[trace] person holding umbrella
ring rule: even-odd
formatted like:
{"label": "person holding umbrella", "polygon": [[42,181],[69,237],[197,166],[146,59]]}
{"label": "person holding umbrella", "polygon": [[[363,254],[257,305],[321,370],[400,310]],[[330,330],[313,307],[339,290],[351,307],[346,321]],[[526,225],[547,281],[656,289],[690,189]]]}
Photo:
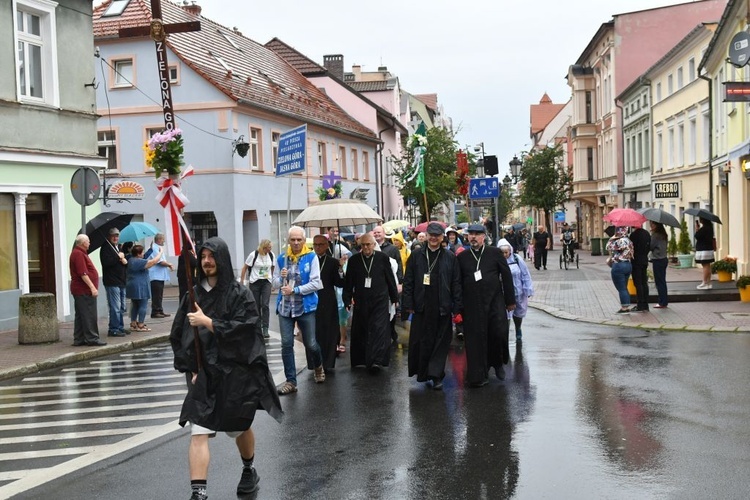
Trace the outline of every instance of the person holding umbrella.
{"label": "person holding umbrella", "polygon": [[714,252],[714,232],[712,222],[706,218],[699,217],[699,222],[696,220],[696,231],[694,236],[696,241],[695,248],[695,262],[702,265],[702,280],[701,284],[697,286],[697,289],[707,290],[712,288],[711,281],[711,272],[710,265],[715,261]]}
{"label": "person holding umbrella", "polygon": [[654,276],[654,280],[658,295],[658,303],[654,307],[659,309],[668,307],[668,293],[666,277],[666,273],[668,265],[667,250],[667,245],[668,237],[664,225],[658,222],[651,221],[650,224],[651,233],[649,262],[651,262]]}
{"label": "person holding umbrella", "polygon": [[616,232],[609,240],[606,246],[606,250],[611,253],[610,257],[606,260],[611,269],[611,278],[618,292],[621,306],[616,313],[621,314],[630,312],[630,294],[627,288],[627,283],[632,271],[633,244],[627,236],[628,232],[628,226],[616,227]]}

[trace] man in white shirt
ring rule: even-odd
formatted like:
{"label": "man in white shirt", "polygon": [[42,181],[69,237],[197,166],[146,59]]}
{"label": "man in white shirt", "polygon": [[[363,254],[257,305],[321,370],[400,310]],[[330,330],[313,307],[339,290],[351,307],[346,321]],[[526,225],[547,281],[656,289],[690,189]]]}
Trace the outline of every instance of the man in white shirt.
{"label": "man in white shirt", "polygon": [[161,258],[157,264],[149,268],[149,275],[151,291],[151,299],[152,303],[151,318],[164,318],[171,315],[163,311],[163,297],[164,283],[170,281],[170,273],[173,269],[172,264],[166,261],[165,253],[163,248],[165,236],[161,233],[157,233],[154,238],[151,248],[151,255],[157,255],[161,249],[162,253]]}

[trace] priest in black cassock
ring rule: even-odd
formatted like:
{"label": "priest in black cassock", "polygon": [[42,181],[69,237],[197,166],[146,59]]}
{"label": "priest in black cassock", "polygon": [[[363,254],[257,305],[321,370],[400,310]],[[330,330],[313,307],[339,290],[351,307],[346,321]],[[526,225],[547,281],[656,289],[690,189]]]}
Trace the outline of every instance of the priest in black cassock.
{"label": "priest in black cassock", "polygon": [[350,309],[353,298],[354,304],[351,330],[350,351],[352,367],[364,366],[370,369],[388,366],[392,341],[390,331],[390,304],[398,303],[398,291],[394,274],[389,257],[383,253],[375,251],[375,239],[369,232],[360,238],[361,252],[349,258],[343,291],[343,301],[346,308]]}
{"label": "priest in black cassock", "polygon": [[515,310],[515,294],[512,275],[506,260],[498,248],[491,246],[485,246],[485,229],[483,225],[476,224],[468,226],[468,237],[470,249],[461,253],[457,258],[461,274],[463,297],[463,323],[467,361],[467,380],[471,387],[480,387],[488,384],[488,371],[490,367],[494,368],[497,376],[501,380],[505,378],[504,365],[510,361],[508,338],[508,311]]}
{"label": "priest in black cassock", "polygon": [[[318,306],[315,313],[315,329],[316,339],[320,347],[322,356],[324,369],[328,372],[334,368],[340,335],[338,309],[335,287],[344,287],[344,279],[343,264],[346,259],[336,259],[329,254],[329,240],[323,235],[316,235],[313,239],[313,248],[318,257],[320,272],[323,288],[317,291],[318,299]],[[312,363],[312,359],[308,359],[308,364]]]}
{"label": "priest in black cassock", "polygon": [[441,245],[444,238],[443,228],[438,222],[431,222],[427,228],[427,245],[412,252],[407,261],[402,297],[402,315],[413,314],[410,332],[408,358],[408,376],[417,375],[417,382],[431,382],[433,390],[442,390],[442,381],[445,375],[444,369],[452,338],[452,314],[458,314],[462,309],[462,293],[459,269],[454,253]]}

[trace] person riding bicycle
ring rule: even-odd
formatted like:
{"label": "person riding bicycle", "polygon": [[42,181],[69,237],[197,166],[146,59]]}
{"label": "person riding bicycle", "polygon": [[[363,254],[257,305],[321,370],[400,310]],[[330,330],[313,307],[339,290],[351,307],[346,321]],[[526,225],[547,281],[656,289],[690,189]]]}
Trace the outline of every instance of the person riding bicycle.
{"label": "person riding bicycle", "polygon": [[564,249],[568,248],[567,249],[568,260],[572,261],[574,257],[575,239],[575,233],[566,221],[562,225],[562,232],[560,238],[561,243],[564,245]]}

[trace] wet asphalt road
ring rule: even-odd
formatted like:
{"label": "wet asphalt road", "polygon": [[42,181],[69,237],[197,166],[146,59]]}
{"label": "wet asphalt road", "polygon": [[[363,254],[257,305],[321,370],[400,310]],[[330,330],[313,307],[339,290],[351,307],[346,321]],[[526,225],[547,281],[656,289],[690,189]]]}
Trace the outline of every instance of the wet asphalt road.
{"label": "wet asphalt road", "polygon": [[[444,391],[438,393],[406,376],[406,351],[394,350],[392,366],[375,375],[349,368],[348,360],[341,360],[335,373],[322,385],[314,385],[310,371],[299,375],[300,392],[281,398],[286,417],[281,425],[261,413],[256,420],[256,466],[261,478],[260,499],[356,499],[619,498],[746,499],[750,490],[750,390],[750,335],[648,332],[600,327],[558,320],[532,310],[524,325],[524,346],[511,345],[512,362],[503,383],[492,377],[488,387],[467,389],[462,380],[465,358],[458,345],[449,357]],[[17,498],[120,499],[168,499],[189,497],[186,451],[189,439],[186,430],[178,430],[164,438],[30,491]],[[210,499],[233,498],[240,471],[233,441],[222,435],[211,441],[212,459],[209,480]]]}

